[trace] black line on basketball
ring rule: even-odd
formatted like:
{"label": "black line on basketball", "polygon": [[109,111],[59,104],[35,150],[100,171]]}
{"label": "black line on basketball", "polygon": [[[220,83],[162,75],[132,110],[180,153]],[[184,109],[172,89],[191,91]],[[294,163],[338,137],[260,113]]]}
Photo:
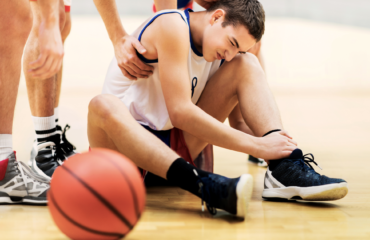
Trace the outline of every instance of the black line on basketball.
{"label": "black line on basketball", "polygon": [[96,197],[113,213],[131,230],[133,227],[129,221],[111,204],[103,197],[96,191],[85,182],[81,179],[69,169],[64,165],[59,166],[61,167],[67,171],[77,180],[83,185]]}
{"label": "black line on basketball", "polygon": [[60,213],[70,222],[76,226],[84,230],[95,234],[107,236],[113,236],[119,238],[123,238],[125,235],[121,233],[104,232],[92,229],[85,226],[77,222],[67,215],[60,207],[55,200],[53,194],[51,190],[49,190],[49,194],[50,198],[51,201]]}
{"label": "black line on basketball", "polygon": [[127,176],[122,170],[119,165],[118,165],[113,161],[111,160],[103,154],[96,152],[94,153],[102,156],[116,167],[123,176],[128,184],[130,189],[131,195],[132,195],[135,207],[136,217],[137,215],[137,220],[139,219],[141,214],[140,213],[138,205],[137,196],[136,192],[132,185],[130,180]]}

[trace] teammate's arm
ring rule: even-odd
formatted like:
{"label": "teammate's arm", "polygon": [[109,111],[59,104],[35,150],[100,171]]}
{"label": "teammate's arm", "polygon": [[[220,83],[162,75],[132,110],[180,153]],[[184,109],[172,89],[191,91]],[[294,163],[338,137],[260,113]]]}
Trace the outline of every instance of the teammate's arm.
{"label": "teammate's arm", "polygon": [[54,75],[59,71],[61,67],[64,54],[63,46],[59,26],[59,0],[38,0],[38,4],[40,8],[41,18],[41,23],[39,28],[38,43],[40,53],[37,60],[29,64],[29,71],[32,75],[34,77],[45,79],[49,78]]}
{"label": "teammate's arm", "polygon": [[[188,28],[185,22],[180,18],[169,15],[165,15],[158,19],[156,31],[156,36],[153,41],[158,54],[159,73],[163,92],[167,108],[171,121],[174,126],[187,132],[211,144],[237,151],[251,154],[269,159],[273,159],[285,157],[291,153],[291,149],[283,151],[283,147],[279,147],[280,152],[274,152],[271,150],[272,146],[278,142],[282,145],[286,144],[287,138],[280,135],[275,137],[274,142],[266,142],[272,140],[267,138],[257,138],[234,129],[218,121],[193,104],[190,97],[191,93],[188,71],[189,37]],[[275,155],[271,158],[271,151]]]}
{"label": "teammate's arm", "polygon": [[147,77],[152,74],[153,67],[145,64],[137,57],[136,50],[143,55],[146,51],[146,50],[135,37],[129,36],[123,27],[120,19],[115,0],[93,0],[103,20],[110,38],[114,47],[115,55],[119,66],[124,76],[132,80],[136,80],[138,78],[143,78]]}
{"label": "teammate's arm", "polygon": [[219,0],[195,0],[195,2],[196,2],[202,7],[206,9],[208,9],[213,4]]}
{"label": "teammate's arm", "polygon": [[154,1],[157,11],[160,11],[166,9],[177,9],[177,0],[154,0]]}

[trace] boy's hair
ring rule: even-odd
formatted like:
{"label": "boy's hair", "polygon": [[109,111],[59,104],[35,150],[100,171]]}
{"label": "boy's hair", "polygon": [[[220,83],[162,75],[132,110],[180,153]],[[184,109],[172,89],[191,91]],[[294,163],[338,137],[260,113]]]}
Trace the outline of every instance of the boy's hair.
{"label": "boy's hair", "polygon": [[241,24],[246,27],[251,35],[255,38],[257,42],[260,41],[265,30],[265,13],[263,8],[261,4],[258,0],[219,0],[206,10],[208,11],[213,11],[217,9],[222,9],[226,11],[225,20],[222,25],[224,27],[231,25],[236,26],[237,24]]}

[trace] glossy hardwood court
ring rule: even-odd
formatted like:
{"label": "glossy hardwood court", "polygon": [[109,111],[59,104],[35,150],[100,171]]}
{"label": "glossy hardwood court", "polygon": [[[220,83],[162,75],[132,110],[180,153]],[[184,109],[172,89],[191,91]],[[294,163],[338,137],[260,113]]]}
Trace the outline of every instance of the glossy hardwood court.
{"label": "glossy hardwood court", "polygon": [[[261,195],[265,170],[247,162],[247,155],[215,147],[215,172],[231,177],[235,177],[247,172],[254,176],[254,190],[248,216],[244,221],[239,221],[223,211],[219,211],[216,217],[201,211],[201,200],[177,188],[148,188],[146,210],[138,224],[127,239],[304,239],[370,239],[370,137],[370,74],[367,69],[370,54],[365,44],[353,45],[347,52],[339,53],[340,47],[328,55],[323,50],[335,47],[339,40],[346,46],[352,42],[352,37],[356,36],[363,41],[370,39],[370,31],[361,29],[292,20],[287,20],[269,20],[268,25],[268,32],[277,33],[285,30],[286,35],[266,35],[265,46],[267,73],[286,128],[295,138],[305,153],[312,153],[323,170],[316,169],[319,173],[348,180],[350,193],[343,199],[338,201],[322,202],[270,202],[262,200]],[[73,127],[67,134],[69,140],[76,145],[80,151],[87,150],[86,125],[87,104],[94,95],[98,94],[112,53],[109,43],[98,18],[90,19],[86,18],[76,19],[74,27],[66,47],[65,83],[61,100],[60,119],[62,124],[68,123]],[[53,222],[46,206],[0,205],[0,239],[66,239]],[[28,158],[32,143],[33,130],[24,83],[21,83],[15,118],[14,143],[19,159],[24,161]],[[288,29],[301,29],[305,32],[323,33],[321,44],[316,44],[315,49],[319,50],[318,55],[311,55],[302,45],[299,49],[300,34],[294,33]],[[98,38],[90,38],[90,47],[102,45],[97,51],[96,62],[84,47],[77,44],[81,33],[86,38],[99,34]],[[279,49],[290,49],[287,45],[301,52],[288,50],[284,56]],[[322,62],[327,68],[323,76],[319,67]],[[351,33],[351,37],[344,38],[339,32]],[[141,22],[132,18],[132,22]],[[288,68],[292,72],[283,72]],[[88,30],[94,29],[94,34]],[[325,65],[327,61],[331,66]]]}

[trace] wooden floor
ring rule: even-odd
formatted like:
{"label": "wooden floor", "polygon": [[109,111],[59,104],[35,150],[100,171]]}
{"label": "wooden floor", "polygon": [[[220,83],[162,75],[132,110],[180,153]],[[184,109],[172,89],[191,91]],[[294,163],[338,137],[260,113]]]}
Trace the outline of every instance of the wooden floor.
{"label": "wooden floor", "polygon": [[[349,69],[342,70],[340,65],[337,66],[338,75],[331,74],[322,88],[314,84],[308,89],[306,79],[314,75],[303,75],[304,70],[293,67],[297,63],[293,61],[285,67],[299,71],[288,74],[290,78],[295,78],[295,82],[281,78],[272,70],[277,68],[271,61],[280,57],[279,53],[271,53],[272,40],[267,36],[266,48],[270,50],[265,56],[269,59],[268,74],[286,128],[295,138],[305,153],[313,153],[317,162],[324,169],[316,171],[327,176],[343,178],[349,182],[349,194],[343,199],[338,201],[309,203],[295,202],[270,202],[262,200],[261,195],[265,170],[247,162],[247,155],[215,147],[215,172],[231,177],[235,177],[247,172],[252,174],[255,180],[252,200],[246,220],[241,222],[221,210],[215,217],[201,210],[201,200],[177,188],[153,188],[148,190],[146,210],[139,222],[127,239],[298,239],[370,239],[370,110],[370,97],[368,72],[363,72],[360,79],[355,73],[353,79],[348,75],[345,81],[340,81],[342,88],[335,88],[334,79],[337,75],[339,80],[350,73]],[[66,56],[66,83],[61,102],[61,122],[70,124],[72,128],[67,134],[70,141],[76,145],[80,151],[87,150],[86,125],[87,104],[92,97],[100,92],[101,79],[95,79],[105,72],[108,64],[103,56],[110,55],[100,49],[104,61],[97,63],[91,60],[91,55],[85,62],[78,60],[79,54],[72,52],[80,49],[73,46],[73,36],[78,35],[78,30],[85,29],[85,36],[89,34],[88,29],[99,29],[100,40],[109,53],[110,47],[104,37],[104,30],[101,24],[94,25],[98,20],[81,18],[76,20],[70,40],[71,44]],[[53,222],[46,206],[0,205],[0,239],[66,239]],[[27,160],[33,137],[31,120],[24,83],[21,83],[16,112],[14,129],[15,149],[20,160]],[[285,22],[270,21],[268,26],[293,26],[300,25],[304,30],[312,26],[308,22],[301,23],[291,20]],[[318,30],[330,34],[339,30],[334,27],[312,23]],[[92,65],[100,73],[89,72],[83,73]],[[91,81],[87,88],[76,80],[82,79],[86,85],[90,76]],[[361,36],[370,34],[368,30],[349,29],[353,31],[364,31]],[[365,64],[358,60],[366,57],[358,55],[357,62],[360,67]],[[352,46],[352,51],[361,52],[358,46]],[[283,37],[278,37],[275,42],[282,42]],[[299,55],[304,61],[309,62],[304,55]],[[356,64],[350,66],[356,72]],[[277,60],[276,64],[285,65]],[[311,60],[315,65],[315,60],[312,56]],[[277,28],[270,28],[273,33]],[[67,65],[74,61],[74,65]]]}

